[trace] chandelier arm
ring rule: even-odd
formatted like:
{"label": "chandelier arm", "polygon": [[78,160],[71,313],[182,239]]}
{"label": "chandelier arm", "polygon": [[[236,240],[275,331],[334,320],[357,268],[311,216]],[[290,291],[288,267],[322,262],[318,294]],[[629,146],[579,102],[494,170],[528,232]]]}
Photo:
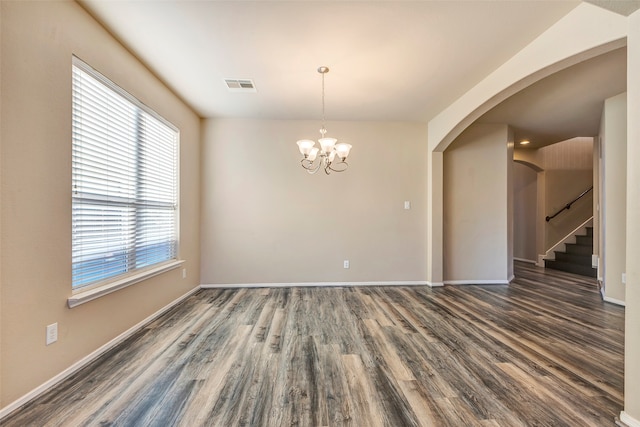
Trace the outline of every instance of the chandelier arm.
{"label": "chandelier arm", "polygon": [[338,161],[340,162],[335,162],[336,165],[344,165],[344,167],[342,167],[339,169],[335,169],[330,166],[333,164],[335,163],[331,163],[327,165],[327,168],[334,172],[344,172],[348,167],[348,163],[345,161]]}
{"label": "chandelier arm", "polygon": [[305,158],[304,157],[301,161],[301,166],[310,174],[315,174],[320,168],[323,162],[319,161],[317,165],[314,168],[314,165],[315,161],[311,161]]}

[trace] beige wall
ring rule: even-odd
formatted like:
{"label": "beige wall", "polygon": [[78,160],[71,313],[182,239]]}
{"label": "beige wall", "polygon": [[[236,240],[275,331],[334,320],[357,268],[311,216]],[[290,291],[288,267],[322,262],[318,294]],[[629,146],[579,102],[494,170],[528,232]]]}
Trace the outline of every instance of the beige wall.
{"label": "beige wall", "polygon": [[512,162],[509,156],[509,129],[507,125],[475,124],[470,127],[444,151],[444,225],[443,229],[444,243],[444,282],[504,282],[509,279],[509,223],[508,190],[508,164]]}
{"label": "beige wall", "polygon": [[507,277],[510,282],[514,277],[513,252],[514,254],[514,195],[513,191],[514,175],[513,169],[514,149],[514,133],[512,128],[508,127],[506,174],[507,222],[507,234],[506,238],[507,250]]}
{"label": "beige wall", "polygon": [[515,161],[513,166],[514,170],[513,190],[514,196],[514,258],[525,260],[536,261],[537,257],[536,246],[536,225],[537,203],[537,172],[530,167]]}
{"label": "beige wall", "polygon": [[[199,283],[199,133],[198,118],[73,2],[0,2],[1,60],[0,112],[2,119],[0,162],[2,191],[0,201],[0,317],[0,408],[6,405]],[[181,128],[181,256],[187,260],[188,278],[183,281],[176,270],[69,311],[64,304],[70,292],[70,71],[72,52],[79,55]],[[370,233],[397,228],[407,244],[392,243],[410,255],[417,247],[418,257],[426,252],[403,228],[405,223],[395,209],[406,197],[413,202],[411,214],[426,215],[418,200],[428,196],[425,189],[409,187],[409,194],[401,191],[408,172],[394,166],[389,168],[382,160],[385,153],[397,162],[399,154],[390,152],[397,136],[385,134],[392,144],[367,129],[368,124],[347,123],[343,130],[370,136],[366,147],[381,148],[382,154],[361,150],[361,159],[355,143],[351,172],[356,170],[357,161],[366,163],[366,177],[384,188],[380,197],[365,191],[362,197],[369,200],[367,213],[344,203],[343,191],[362,204],[354,184],[323,188],[320,180],[335,177],[305,176],[277,182],[292,191],[275,187],[267,188],[264,204],[270,206],[269,197],[282,197],[293,203],[293,209],[306,210],[310,219],[304,223],[305,244],[298,245],[309,255],[318,238],[322,246],[337,234],[331,229],[346,208],[346,224],[353,229],[361,226],[354,219],[358,213]],[[532,73],[532,69],[554,70],[548,66],[606,41],[621,39],[627,31],[618,31],[621,15],[610,14],[603,20],[596,6],[581,5],[579,13],[589,7],[594,17],[570,16],[563,34],[556,29],[514,58],[526,61],[510,61],[486,83],[455,104],[463,106],[446,112],[445,123],[432,122],[434,148],[455,124],[472,121],[481,114],[474,100],[497,100],[496,94]],[[640,267],[636,261],[640,256],[640,193],[633,191],[640,180],[640,168],[629,166],[627,205],[627,306],[625,392],[625,411],[640,421],[640,346]],[[640,113],[640,11],[629,17],[628,128],[628,165],[640,164]],[[243,195],[210,195],[218,181],[228,179],[217,171],[206,171],[203,193],[203,226],[208,228],[203,247],[210,252],[202,256],[203,270],[217,281],[211,253],[222,244],[210,241],[223,237],[214,234],[222,224],[207,216],[217,212],[216,201],[244,203]],[[343,254],[357,238],[338,239],[338,246],[310,261],[304,256],[304,266],[323,278],[345,277],[354,281],[353,272],[335,272],[334,263],[342,264]],[[272,131],[282,139],[282,158],[266,157],[287,168],[299,159],[292,142],[318,127],[316,122],[288,122]],[[225,143],[217,139],[214,147],[205,149],[204,167],[226,163],[221,156],[229,146],[216,155],[212,151]],[[44,346],[44,325],[57,321],[60,326],[58,343]],[[212,124],[205,126],[210,134],[245,135],[240,125],[229,125],[234,131],[210,129]],[[441,238],[436,238],[433,270],[441,270]],[[223,167],[245,167],[246,157],[237,153]],[[428,233],[418,226],[415,235],[420,239],[441,236],[441,228]],[[339,213],[324,220],[321,216],[329,211],[318,199]],[[576,36],[572,24],[578,20],[584,31]],[[442,166],[442,153],[432,153],[437,165]],[[425,155],[420,148],[408,148],[418,158]],[[441,178],[428,184],[441,190]],[[264,135],[255,135],[254,143],[264,143]],[[381,252],[364,260],[383,260]],[[255,203],[260,194],[247,188]],[[252,223],[253,231],[262,232],[261,224]],[[337,124],[331,124],[330,130],[339,136]],[[418,176],[414,181],[419,188],[425,181]],[[388,170],[400,173],[400,179],[389,175]],[[245,270],[253,266],[246,262],[239,262]],[[270,272],[272,265],[257,264]],[[598,37],[605,30],[616,34]],[[238,233],[245,233],[233,218]],[[434,202],[441,207],[442,193]],[[290,272],[281,270],[277,280]],[[407,223],[420,224],[419,220],[409,219]],[[279,230],[287,228],[276,220]],[[361,187],[363,179],[353,178]],[[220,277],[222,283],[234,278]],[[269,232],[274,241],[283,241]],[[253,258],[258,250],[249,249]],[[409,139],[401,136],[401,145]],[[330,263],[319,265],[329,257]],[[426,173],[423,165],[418,174]]]}
{"label": "beige wall", "polygon": [[625,271],[626,257],[626,202],[627,194],[626,190],[627,128],[627,95],[624,93],[605,100],[601,128],[602,154],[603,167],[602,228],[604,232],[602,256],[604,267],[603,275],[604,295],[616,301],[625,301],[625,287],[622,281],[622,275]]}
{"label": "beige wall", "polygon": [[[593,252],[592,265],[599,268],[601,248],[601,218],[602,212],[601,208],[602,184],[601,145],[601,139],[599,135],[602,133],[600,131],[598,136],[593,139],[593,197],[592,211],[593,213]],[[598,271],[598,280],[602,280],[599,269]],[[603,108],[601,120],[601,125],[603,122],[604,108]]]}
{"label": "beige wall", "polygon": [[[3,391],[2,380],[1,380],[3,361],[2,357],[3,349],[3,339],[2,316],[2,276],[1,272],[2,248],[1,239],[0,241],[0,409],[4,406],[2,399]],[[2,52],[0,51],[0,128],[2,127],[3,120],[2,109],[2,87],[4,86],[3,81],[2,65]],[[2,25],[3,15],[2,11],[3,9],[0,5],[0,49],[1,49],[3,44],[3,36]],[[0,192],[0,239],[3,234],[2,231],[2,210],[3,202],[2,204],[3,197]],[[2,138],[3,138],[1,129],[0,129],[0,166],[2,163]],[[2,174],[0,168],[0,189],[4,188],[2,180]]]}
{"label": "beige wall", "polygon": [[593,159],[593,138],[589,137],[578,137],[547,146],[539,150],[544,170],[590,170],[593,166],[592,157]]}
{"label": "beige wall", "polygon": [[[528,202],[537,208],[537,213],[533,222],[527,224],[521,216],[522,223],[519,229],[521,233],[525,228],[529,230],[535,229],[535,245],[537,256],[533,258],[541,262],[546,252],[592,216],[593,212],[593,192],[589,193],[572,205],[571,210],[565,210],[549,222],[545,221],[545,216],[551,216],[584,191],[593,185],[593,149],[594,143],[592,137],[578,137],[538,149],[516,149],[514,155],[516,160],[526,165],[537,172],[536,182],[537,194],[535,205],[532,201]],[[519,239],[525,235],[520,234]]]}
{"label": "beige wall", "polygon": [[[340,173],[309,175],[299,164],[301,157],[295,143],[299,138],[317,138],[318,121],[271,121],[219,119],[205,121],[202,163],[202,284],[243,284],[266,283],[400,281],[424,281],[426,277],[425,259],[426,175],[426,125],[407,123],[327,122],[328,134],[353,145],[348,171]],[[404,201],[411,201],[411,210],[404,210]],[[343,260],[350,260],[350,269],[343,269]]]}
{"label": "beige wall", "polygon": [[[557,212],[591,186],[593,181],[592,170],[545,170],[545,194],[546,216],[551,216]],[[545,223],[545,251],[549,249],[555,245],[592,216],[592,191],[572,205],[570,209],[565,210],[553,219]]]}
{"label": "beige wall", "polygon": [[[434,153],[444,150],[466,128],[485,113],[505,99],[530,85],[555,72],[598,55],[624,46],[627,29],[627,19],[623,16],[588,3],[583,2],[528,45],[428,122],[428,139],[429,151],[427,159],[427,167],[429,171],[428,187],[438,189],[442,187],[442,175],[440,166],[441,156]],[[428,195],[430,207],[427,228],[428,276],[433,283],[441,279],[442,251],[442,215],[439,210],[443,203],[440,192],[434,191]]]}
{"label": "beige wall", "polygon": [[531,168],[537,171],[543,170],[543,164],[544,160],[542,151],[539,149],[529,149],[516,148],[514,151],[514,160],[522,164],[526,164]]}
{"label": "beige wall", "polygon": [[[545,216],[551,216],[593,185],[593,138],[575,138],[555,144],[540,149],[543,161],[545,193]],[[544,252],[555,245],[592,216],[592,208],[593,192],[590,192],[572,205],[570,209],[565,210],[549,222],[544,221]]]}
{"label": "beige wall", "polygon": [[[1,276],[1,383],[0,407],[5,407],[199,284],[199,118],[100,26],[75,2],[4,2],[0,3],[1,17],[1,107],[2,113],[1,144]],[[71,293],[71,54],[76,54],[176,125],[181,131],[180,166],[180,257],[186,260],[188,279],[182,279],[181,270],[173,270],[73,309],[65,307]],[[58,342],[45,347],[45,326],[58,322]]]}
{"label": "beige wall", "polygon": [[427,255],[427,281],[432,286],[443,286],[443,156],[444,152],[428,150],[427,157],[427,225],[426,229]]}
{"label": "beige wall", "polygon": [[640,424],[640,365],[638,361],[640,357],[640,263],[640,220],[640,192],[637,187],[640,180],[640,125],[640,59],[640,10],[629,16],[627,87],[627,135],[628,139],[627,154],[627,236],[626,247],[627,269],[625,345],[625,414],[632,417],[636,424]]}

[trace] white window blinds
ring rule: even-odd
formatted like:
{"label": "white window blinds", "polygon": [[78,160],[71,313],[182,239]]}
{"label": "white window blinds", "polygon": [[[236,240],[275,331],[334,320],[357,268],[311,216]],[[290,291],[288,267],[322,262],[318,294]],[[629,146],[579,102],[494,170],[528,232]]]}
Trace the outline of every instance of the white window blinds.
{"label": "white window blinds", "polygon": [[179,134],[175,128],[130,95],[74,56],[73,61],[72,100],[72,285],[74,289],[104,281],[177,258],[177,150]]}

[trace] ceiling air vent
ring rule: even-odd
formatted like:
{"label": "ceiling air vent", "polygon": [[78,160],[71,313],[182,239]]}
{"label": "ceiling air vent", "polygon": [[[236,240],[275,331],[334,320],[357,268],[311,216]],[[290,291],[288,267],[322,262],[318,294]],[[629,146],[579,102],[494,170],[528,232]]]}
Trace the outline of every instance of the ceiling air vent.
{"label": "ceiling air vent", "polygon": [[257,92],[254,84],[252,80],[248,79],[224,79],[225,83],[227,87],[230,92]]}

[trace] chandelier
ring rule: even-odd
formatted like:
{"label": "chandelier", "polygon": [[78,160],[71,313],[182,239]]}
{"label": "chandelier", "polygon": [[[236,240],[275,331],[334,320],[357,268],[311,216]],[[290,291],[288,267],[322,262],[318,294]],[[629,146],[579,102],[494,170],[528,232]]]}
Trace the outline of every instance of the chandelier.
{"label": "chandelier", "polygon": [[320,148],[314,146],[315,142],[312,140],[305,139],[297,141],[300,152],[304,157],[301,161],[301,165],[309,174],[314,174],[322,168],[327,175],[332,172],[342,172],[347,169],[348,165],[346,160],[352,147],[350,144],[342,143],[336,143],[338,139],[326,137],[327,131],[325,125],[325,95],[324,84],[325,74],[329,72],[329,68],[325,66],[321,66],[317,70],[322,76],[322,126],[319,131],[321,136],[319,140]]}

